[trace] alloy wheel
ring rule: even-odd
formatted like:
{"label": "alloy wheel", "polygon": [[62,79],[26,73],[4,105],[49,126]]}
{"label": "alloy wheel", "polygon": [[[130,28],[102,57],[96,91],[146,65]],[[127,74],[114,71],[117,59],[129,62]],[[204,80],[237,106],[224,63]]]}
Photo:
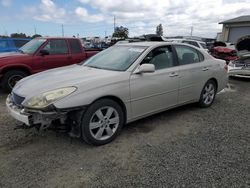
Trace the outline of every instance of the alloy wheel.
{"label": "alloy wheel", "polygon": [[117,130],[120,122],[119,115],[115,108],[108,106],[100,108],[92,115],[92,116],[89,123],[89,127],[91,135],[97,140],[106,140],[113,136]]}
{"label": "alloy wheel", "polygon": [[209,105],[213,102],[215,95],[215,88],[213,84],[211,83],[210,83],[205,86],[202,98],[203,98],[203,102],[207,105]]}

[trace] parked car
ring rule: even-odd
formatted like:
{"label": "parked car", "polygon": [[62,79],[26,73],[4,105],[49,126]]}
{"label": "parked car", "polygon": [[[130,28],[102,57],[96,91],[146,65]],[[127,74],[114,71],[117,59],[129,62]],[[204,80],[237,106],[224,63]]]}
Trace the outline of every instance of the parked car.
{"label": "parked car", "polygon": [[37,38],[32,40],[20,48],[18,52],[6,53],[0,54],[0,79],[3,89],[10,92],[14,86],[18,81],[26,76],[43,71],[50,69],[79,63],[84,60],[94,55],[99,52],[94,50],[90,51],[86,51],[83,49],[79,39],[73,38],[54,38],[45,37],[41,38]]}
{"label": "parked car", "polygon": [[119,133],[124,124],[131,122],[162,111],[189,103],[197,102],[202,107],[207,107],[211,106],[215,98],[217,92],[221,91],[225,86],[227,82],[227,71],[225,67],[225,61],[216,59],[211,56],[204,51],[186,44],[159,42],[145,42],[141,43],[130,43],[113,46],[88,59],[85,63],[47,71],[23,79],[16,85],[6,101],[7,108],[10,114],[16,119],[22,122],[28,127],[36,126],[41,129],[53,126],[59,126],[59,123],[68,127],[71,136],[80,137],[88,143],[96,145],[101,145],[111,142]]}
{"label": "parked car", "polygon": [[236,60],[230,61],[228,68],[228,70],[229,76],[240,77],[250,78],[250,34],[249,36],[245,36],[239,39],[236,45],[236,48],[238,52],[238,56],[239,56]]}
{"label": "parked car", "polygon": [[176,38],[170,39],[162,38],[165,40],[163,41],[170,42],[184,43],[189,44],[196,47],[202,49],[200,50],[205,50],[203,51],[207,52],[209,51],[205,42],[197,40],[185,39],[180,39]]}
{"label": "parked car", "polygon": [[17,50],[31,40],[30,38],[0,38],[0,53],[3,52],[11,52],[15,51],[13,52],[19,51]]}

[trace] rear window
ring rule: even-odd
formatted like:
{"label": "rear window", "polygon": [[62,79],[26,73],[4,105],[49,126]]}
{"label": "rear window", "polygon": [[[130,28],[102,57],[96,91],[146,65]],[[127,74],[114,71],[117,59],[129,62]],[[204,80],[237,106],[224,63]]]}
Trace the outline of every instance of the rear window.
{"label": "rear window", "polygon": [[14,43],[17,48],[19,48],[26,44],[26,43],[30,41],[26,40],[22,40],[14,39]]}
{"label": "rear window", "polygon": [[69,40],[71,51],[72,53],[76,54],[77,53],[81,53],[82,51],[81,47],[82,49],[82,47],[78,40],[76,40],[72,39],[74,40]]}

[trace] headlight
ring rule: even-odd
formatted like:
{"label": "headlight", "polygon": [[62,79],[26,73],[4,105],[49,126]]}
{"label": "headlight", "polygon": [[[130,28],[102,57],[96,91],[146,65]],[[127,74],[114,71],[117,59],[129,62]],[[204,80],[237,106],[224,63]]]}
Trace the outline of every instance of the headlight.
{"label": "headlight", "polygon": [[75,87],[65,87],[67,88],[62,88],[50,91],[31,98],[26,101],[23,105],[29,108],[35,108],[39,109],[44,108],[51,104],[52,103],[69,95],[75,91],[76,91],[77,88]]}

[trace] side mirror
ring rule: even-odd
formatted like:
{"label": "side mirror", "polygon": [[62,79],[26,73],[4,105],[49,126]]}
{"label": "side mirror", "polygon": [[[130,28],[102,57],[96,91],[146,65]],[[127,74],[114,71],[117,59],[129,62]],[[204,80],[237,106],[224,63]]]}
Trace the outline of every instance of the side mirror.
{"label": "side mirror", "polygon": [[156,72],[155,71],[155,65],[151,64],[142,64],[142,66],[141,64],[135,72],[135,74],[150,73]]}
{"label": "side mirror", "polygon": [[40,55],[42,56],[49,55],[49,51],[44,49],[43,49],[41,50],[40,51]]}

